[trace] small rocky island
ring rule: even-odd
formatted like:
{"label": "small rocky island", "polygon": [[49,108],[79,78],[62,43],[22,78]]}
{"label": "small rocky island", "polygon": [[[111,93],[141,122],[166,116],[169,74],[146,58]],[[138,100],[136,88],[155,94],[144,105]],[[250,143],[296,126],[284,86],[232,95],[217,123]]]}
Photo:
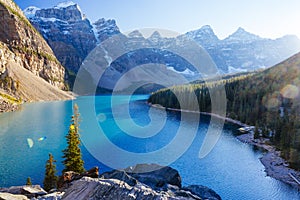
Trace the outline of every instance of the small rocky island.
{"label": "small rocky island", "polygon": [[177,170],[170,167],[164,167],[154,164],[138,164],[138,165],[121,170],[114,170],[110,172],[106,172],[102,174],[97,178],[99,174],[97,168],[94,169],[83,174],[77,174],[73,172],[65,172],[61,179],[61,183],[57,191],[46,192],[39,186],[16,186],[8,188],[4,188],[0,189],[0,200],[9,200],[13,199],[20,200],[26,200],[30,199],[35,200],[75,200],[87,199],[91,200],[114,199],[130,200],[135,199],[147,199],[151,200],[166,199],[177,200],[182,199],[191,199],[200,200],[204,199],[213,200],[221,200],[221,197],[214,191],[204,186],[196,185],[182,186],[181,178]]}

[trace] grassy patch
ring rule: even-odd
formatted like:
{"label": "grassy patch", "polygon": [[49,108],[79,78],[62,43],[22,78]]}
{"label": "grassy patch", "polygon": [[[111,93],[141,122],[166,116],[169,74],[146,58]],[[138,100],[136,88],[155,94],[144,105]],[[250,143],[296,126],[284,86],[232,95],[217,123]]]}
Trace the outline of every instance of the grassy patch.
{"label": "grassy patch", "polygon": [[51,61],[55,62],[55,63],[60,65],[60,63],[55,56],[52,55],[45,52],[39,51],[41,52],[38,52],[34,50],[23,46],[23,47],[18,46],[14,46],[12,47],[24,53],[28,53],[29,54],[43,57],[48,60]]}
{"label": "grassy patch", "polygon": [[18,99],[10,95],[4,93],[0,93],[0,95],[3,99],[8,101],[9,103],[14,104],[21,104],[22,103],[22,99]]}

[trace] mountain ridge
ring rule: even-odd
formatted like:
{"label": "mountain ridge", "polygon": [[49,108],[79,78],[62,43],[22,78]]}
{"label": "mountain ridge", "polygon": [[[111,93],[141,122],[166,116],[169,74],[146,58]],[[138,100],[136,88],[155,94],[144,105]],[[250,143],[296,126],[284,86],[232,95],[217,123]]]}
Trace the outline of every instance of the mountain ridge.
{"label": "mountain ridge", "polygon": [[[272,66],[278,63],[292,55],[300,51],[300,40],[295,36],[291,36],[287,35],[277,39],[272,39],[264,38],[248,32],[241,27],[224,39],[219,39],[210,25],[203,25],[200,29],[192,30],[180,36],[187,36],[194,40],[208,52],[217,66],[221,73],[230,73],[251,71]],[[47,25],[38,14],[32,17],[33,13],[25,10],[28,16],[33,24],[43,35],[53,49],[59,60],[70,70],[76,73],[79,68],[81,63],[85,59],[89,52],[103,41],[114,35],[122,34],[115,20],[102,18],[91,23],[86,17],[87,23],[93,28],[82,28],[80,24],[75,24],[70,28],[82,30],[80,35],[69,34],[70,41],[65,40],[63,35],[55,34],[50,34],[55,32],[50,27],[57,26],[56,32],[64,33],[66,27],[60,25],[59,22],[55,23],[49,19]],[[66,3],[63,8],[56,7],[41,9],[48,12],[54,9],[58,10],[60,9],[67,14],[69,7],[72,7],[80,13],[79,17],[84,16],[77,3]],[[160,42],[166,44],[167,39],[159,36],[155,38],[155,42]],[[133,31],[129,36],[135,39],[142,36]],[[68,53],[61,52],[66,46],[73,50]],[[82,40],[91,42],[88,44],[80,43]],[[79,48],[84,48],[84,52],[77,52]],[[41,12],[38,9],[36,13]],[[53,42],[57,41],[58,45]]]}
{"label": "mountain ridge", "polygon": [[41,35],[31,24],[23,14],[20,8],[11,0],[0,0],[0,12],[1,10],[0,31],[0,85],[1,111],[6,110],[2,105],[9,104],[17,104],[23,101],[51,100],[68,99],[72,98],[70,95],[60,89],[67,89],[64,81],[65,69],[59,62],[54,55],[52,50],[48,45]]}

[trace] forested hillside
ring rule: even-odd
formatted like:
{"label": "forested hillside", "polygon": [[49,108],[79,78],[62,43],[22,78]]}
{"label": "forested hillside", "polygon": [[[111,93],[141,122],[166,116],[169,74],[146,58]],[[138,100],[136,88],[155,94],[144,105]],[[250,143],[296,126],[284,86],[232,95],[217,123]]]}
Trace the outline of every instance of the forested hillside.
{"label": "forested hillside", "polygon": [[[224,84],[225,87],[227,102],[227,116],[231,118],[239,120],[250,125],[254,125],[257,127],[255,137],[259,137],[259,135],[270,138],[270,141],[282,152],[282,156],[288,160],[293,167],[300,169],[300,111],[300,97],[299,93],[300,87],[300,53],[277,65],[264,71],[253,74],[248,74],[235,77],[227,78],[217,81],[178,86],[171,88],[159,90],[151,95],[148,101],[153,104],[159,104],[165,107],[181,108],[175,96],[183,96],[187,102],[190,93],[194,91],[198,99],[200,112],[211,112],[211,102],[208,87],[210,91],[217,90]],[[195,105],[192,102],[185,105]],[[194,110],[195,108],[189,107],[188,109]]]}

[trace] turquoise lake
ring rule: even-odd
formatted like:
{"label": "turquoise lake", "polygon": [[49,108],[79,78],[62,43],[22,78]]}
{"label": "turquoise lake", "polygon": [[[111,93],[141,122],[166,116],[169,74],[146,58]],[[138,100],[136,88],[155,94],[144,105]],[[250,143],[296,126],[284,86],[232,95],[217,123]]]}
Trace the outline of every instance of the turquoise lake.
{"label": "turquoise lake", "polygon": [[[79,106],[79,111],[82,115],[81,124],[81,134],[86,145],[81,145],[86,170],[98,165],[101,173],[112,169],[110,167],[95,158],[102,154],[108,155],[102,152],[111,150],[102,141],[98,141],[97,132],[98,127],[94,126],[95,122],[102,128],[107,139],[114,145],[126,152],[139,153],[146,153],[158,151],[174,139],[180,126],[184,127],[188,136],[189,128],[197,124],[196,136],[185,152],[169,166],[179,170],[184,185],[199,184],[212,188],[224,199],[233,200],[237,199],[241,200],[274,199],[287,200],[300,199],[300,195],[297,190],[281,182],[267,176],[259,159],[264,153],[249,145],[238,141],[234,136],[235,127],[227,125],[224,126],[221,137],[214,148],[206,157],[199,159],[198,154],[209,125],[209,117],[201,117],[200,124],[192,114],[183,120],[177,112],[167,112],[164,127],[159,130],[157,134],[147,138],[137,138],[129,135],[123,130],[119,128],[112,113],[111,96],[97,96],[95,97],[79,97],[76,101]],[[66,146],[65,136],[69,128],[73,101],[59,101],[57,102],[50,102],[30,103],[23,105],[21,110],[11,113],[0,114],[0,187],[6,187],[14,185],[25,185],[27,177],[31,177],[33,184],[42,184],[44,175],[45,165],[49,153],[53,153],[59,174],[63,168],[61,163],[62,151]],[[156,123],[160,124],[162,120],[152,121],[149,117],[149,107],[146,103],[147,96],[138,95],[131,97],[129,109],[130,119],[126,119],[126,115],[122,115],[126,102],[126,96],[116,96],[115,110],[121,113],[122,119],[118,119],[120,123],[128,124],[131,119],[140,126],[146,126],[150,123]],[[116,163],[127,168],[127,164],[132,164],[132,160],[127,162],[127,159],[111,151],[108,159],[120,161]],[[151,113],[154,118],[160,119],[163,115],[161,110],[152,108]],[[89,116],[85,115],[86,106],[94,105],[94,113]],[[169,157],[166,153],[165,157],[157,158],[159,164]],[[29,137],[34,143],[31,149],[26,141]],[[136,159],[136,164],[143,161]],[[41,137],[46,137],[46,139],[39,141]],[[156,125],[152,124],[155,130]],[[132,128],[128,125],[127,129]]]}

